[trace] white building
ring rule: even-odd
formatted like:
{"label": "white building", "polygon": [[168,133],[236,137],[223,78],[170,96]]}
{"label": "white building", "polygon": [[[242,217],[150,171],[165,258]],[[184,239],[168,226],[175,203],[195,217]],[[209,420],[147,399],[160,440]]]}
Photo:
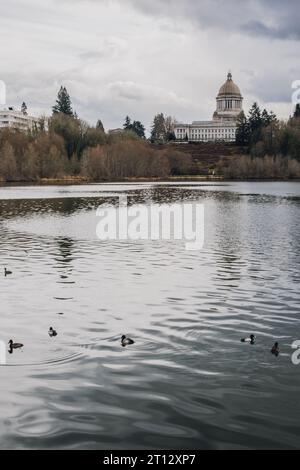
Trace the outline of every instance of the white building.
{"label": "white building", "polygon": [[231,73],[229,72],[226,81],[220,89],[216,99],[216,111],[214,112],[212,121],[194,121],[192,124],[176,123],[174,129],[176,140],[197,142],[201,141],[204,142],[221,141],[230,142],[235,140],[237,118],[243,109],[242,107],[243,99],[239,87],[233,82]]}
{"label": "white building", "polygon": [[12,128],[22,130],[24,131],[33,129],[36,124],[37,126],[39,119],[24,113],[20,110],[18,110],[13,107],[7,107],[5,106],[0,108],[0,129],[7,128]]}

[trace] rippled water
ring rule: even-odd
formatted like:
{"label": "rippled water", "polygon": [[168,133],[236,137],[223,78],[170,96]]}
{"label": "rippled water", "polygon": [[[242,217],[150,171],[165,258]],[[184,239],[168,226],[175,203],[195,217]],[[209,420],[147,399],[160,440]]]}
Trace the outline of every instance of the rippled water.
{"label": "rippled water", "polygon": [[[14,272],[11,276],[0,276],[1,312],[0,340],[7,342],[11,338],[24,344],[24,348],[7,355],[7,364],[0,367],[0,447],[21,449],[234,448],[298,448],[300,432],[300,366],[293,365],[291,344],[300,337],[299,259],[300,183],[274,183],[190,184],[131,184],[35,187],[0,187],[0,252],[2,269],[6,266]],[[127,193],[132,203],[200,201],[205,204],[205,247],[200,251],[186,252],[182,241],[100,241],[95,237],[96,208],[119,193]],[[137,341],[132,347],[120,347],[120,337],[125,332]],[[255,346],[240,343],[240,338],[250,333],[257,335]],[[281,353],[277,358],[269,353],[274,340],[280,341]],[[59,332],[57,338],[50,338],[47,333],[51,325]]]}

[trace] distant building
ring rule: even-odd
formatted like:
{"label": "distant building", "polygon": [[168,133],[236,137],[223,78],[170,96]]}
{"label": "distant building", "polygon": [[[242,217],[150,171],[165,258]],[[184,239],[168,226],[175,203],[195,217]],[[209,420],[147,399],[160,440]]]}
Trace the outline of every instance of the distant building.
{"label": "distant building", "polygon": [[13,107],[8,107],[4,106],[0,108],[0,129],[6,128],[10,128],[17,129],[24,131],[33,129],[36,124],[37,126],[39,119],[24,113],[20,110],[18,110]]}
{"label": "distant building", "polygon": [[110,134],[119,134],[124,132],[124,129],[122,128],[118,128],[114,129],[111,129],[107,132]]}
{"label": "distant building", "polygon": [[204,142],[221,141],[230,142],[235,140],[236,132],[236,125],[237,119],[242,110],[243,99],[239,87],[233,82],[231,73],[229,72],[226,81],[220,89],[216,99],[216,111],[214,112],[212,121],[195,121],[190,124],[176,123],[174,129],[176,140],[183,141]]}

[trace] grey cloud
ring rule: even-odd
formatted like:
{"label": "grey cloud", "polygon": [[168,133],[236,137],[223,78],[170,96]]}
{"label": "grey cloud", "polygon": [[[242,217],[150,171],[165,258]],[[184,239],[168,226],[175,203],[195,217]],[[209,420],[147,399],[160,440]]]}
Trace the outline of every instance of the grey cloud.
{"label": "grey cloud", "polygon": [[[0,59],[5,65],[0,78],[6,81],[8,103],[19,106],[25,100],[34,114],[42,112],[50,113],[60,85],[65,85],[70,93],[75,109],[82,118],[94,123],[100,117],[107,127],[119,127],[126,113],[150,126],[154,113],[161,112],[174,115],[178,120],[190,121],[210,118],[214,109],[216,92],[225,79],[228,69],[232,69],[234,79],[240,87],[245,98],[245,110],[257,99],[263,107],[268,103],[278,103],[277,111],[287,118],[290,111],[290,82],[300,78],[297,42],[284,40],[298,37],[299,12],[294,1],[282,3],[277,0],[226,0],[127,0],[44,0],[42,5],[38,0],[12,0],[3,2],[0,19],[0,30],[10,47],[0,49]],[[278,39],[274,45],[273,38]]]}
{"label": "grey cloud", "polygon": [[108,84],[108,88],[114,97],[130,100],[138,101],[155,100],[159,100],[162,105],[171,104],[175,104],[183,107],[188,105],[188,101],[183,98],[178,97],[175,93],[169,90],[158,87],[155,87],[150,85],[146,85],[129,81],[124,82],[120,81]]}
{"label": "grey cloud", "polygon": [[115,37],[105,37],[100,41],[99,45],[92,50],[89,50],[79,54],[79,58],[86,60],[104,59],[105,58],[115,59],[125,52],[127,47],[127,42],[123,39]]}
{"label": "grey cloud", "polygon": [[251,93],[255,93],[257,97],[265,102],[270,103],[276,103],[291,102],[292,89],[291,86],[296,77],[300,76],[300,75],[294,75],[289,71],[285,71],[281,72],[275,71],[273,73],[270,71],[266,71],[265,73],[261,72],[256,76],[252,77],[248,91]]}
{"label": "grey cloud", "polygon": [[228,0],[225,2],[222,0],[203,0],[199,1],[195,0],[153,0],[150,2],[147,0],[127,0],[131,3],[138,9],[142,11],[146,14],[151,14],[160,16],[181,17],[199,25],[203,28],[215,28],[225,30],[229,32],[236,31],[252,35],[256,34],[266,37],[276,39],[295,39],[300,40],[300,12],[298,0],[288,0],[284,1],[274,0],[250,0],[246,1],[234,0]]}

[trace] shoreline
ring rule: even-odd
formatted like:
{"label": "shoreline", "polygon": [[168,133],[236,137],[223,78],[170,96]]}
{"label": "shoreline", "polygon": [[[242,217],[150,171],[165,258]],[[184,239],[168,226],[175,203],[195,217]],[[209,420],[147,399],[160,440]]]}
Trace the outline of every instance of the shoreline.
{"label": "shoreline", "polygon": [[15,186],[33,186],[70,185],[104,184],[115,183],[135,183],[168,182],[244,182],[300,182],[300,178],[253,178],[241,179],[243,178],[230,179],[219,176],[195,175],[182,176],[160,177],[147,178],[149,177],[129,177],[110,179],[104,179],[97,181],[82,177],[51,178],[46,178],[36,181],[15,181],[5,182],[0,180],[0,187]]}

